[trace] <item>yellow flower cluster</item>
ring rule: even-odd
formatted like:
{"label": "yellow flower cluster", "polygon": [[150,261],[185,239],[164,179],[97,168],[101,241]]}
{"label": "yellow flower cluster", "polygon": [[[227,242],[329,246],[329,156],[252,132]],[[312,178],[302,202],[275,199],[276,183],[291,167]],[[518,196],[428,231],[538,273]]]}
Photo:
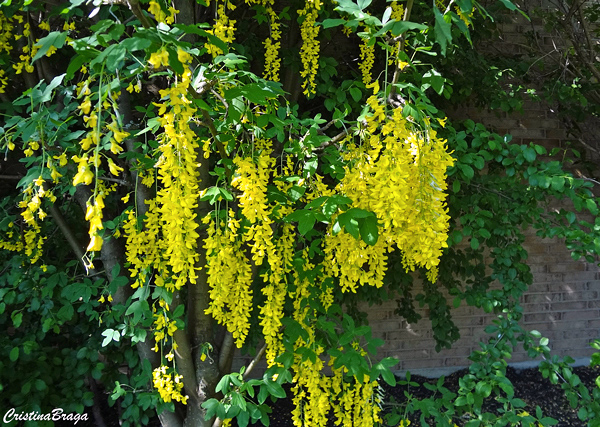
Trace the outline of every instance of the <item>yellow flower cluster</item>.
{"label": "yellow flower cluster", "polygon": [[160,248],[159,237],[159,220],[156,207],[156,201],[152,200],[147,202],[149,205],[144,224],[144,229],[140,230],[138,227],[138,220],[133,210],[129,210],[127,214],[128,218],[123,225],[123,230],[126,237],[126,255],[127,261],[130,265],[129,271],[131,276],[136,281],[132,284],[132,288],[145,285],[147,281],[148,276],[153,268],[158,269],[160,257],[159,252]]}
{"label": "yellow flower cluster", "polygon": [[[349,165],[344,178],[338,185],[337,190],[354,201],[352,206],[375,213],[379,224],[379,238],[374,247],[351,240],[343,230],[337,234],[330,231],[324,240],[325,266],[327,273],[334,277],[338,277],[343,290],[354,290],[356,281],[379,286],[386,269],[386,253],[396,247],[402,251],[404,267],[410,272],[417,266],[427,268],[430,281],[436,281],[439,259],[446,244],[449,218],[445,204],[447,185],[445,181],[446,169],[454,163],[446,148],[445,141],[438,139],[434,130],[427,126],[424,130],[420,130],[405,119],[400,108],[395,109],[389,119],[385,113],[385,107],[374,94],[368,101],[373,113],[366,118],[366,126],[363,146],[357,148],[347,143]],[[379,88],[375,84],[375,93]]]}
{"label": "yellow flower cluster", "polygon": [[102,221],[103,215],[102,211],[105,206],[104,199],[108,194],[116,189],[116,184],[110,187],[106,187],[102,182],[97,182],[96,190],[94,196],[86,202],[86,210],[85,219],[90,222],[89,235],[91,239],[86,250],[92,252],[101,250],[103,242],[103,240],[98,231],[103,229]]}
{"label": "yellow flower cluster", "polygon": [[456,13],[458,16],[465,24],[468,27],[472,25],[471,19],[474,14],[472,10],[471,13],[467,14],[463,13],[460,7],[461,6],[456,5],[455,8]]}
{"label": "yellow flower cluster", "polygon": [[179,11],[170,6],[168,9],[168,15],[163,11],[161,5],[157,1],[152,0],[149,3],[148,11],[153,15],[157,22],[169,24],[174,24],[175,16]]}
{"label": "yellow flower cluster", "polygon": [[[328,416],[334,396],[332,394],[334,377],[331,378],[323,374],[324,363],[322,356],[324,349],[316,344],[314,324],[308,318],[314,311],[308,304],[311,292],[311,284],[308,279],[300,280],[298,272],[293,272],[297,283],[296,291],[290,295],[294,302],[294,319],[306,329],[309,335],[307,340],[300,338],[294,345],[295,349],[302,347],[308,348],[315,352],[315,358],[305,358],[294,351],[294,362],[291,368],[294,374],[292,382],[293,403],[295,407],[292,412],[292,419],[294,426],[301,427],[305,425],[326,427]],[[315,267],[309,261],[308,251],[303,251],[304,267],[306,271]]]}
{"label": "yellow flower cluster", "polygon": [[304,80],[302,84],[303,93],[308,96],[315,93],[316,87],[315,78],[317,74],[319,66],[319,59],[320,43],[318,39],[319,28],[316,23],[321,5],[320,0],[306,0],[305,7],[297,11],[299,15],[304,18],[301,25],[301,35],[303,42],[300,53],[303,68],[300,74]]}
{"label": "yellow flower cluster", "polygon": [[20,238],[19,230],[17,230],[13,222],[11,222],[7,225],[9,230],[6,235],[6,240],[0,240],[0,249],[8,250],[14,252],[21,252],[24,247],[23,242]]}
{"label": "yellow flower cluster", "polygon": [[45,180],[40,176],[27,186],[23,192],[24,199],[19,202],[19,207],[23,209],[21,215],[27,226],[26,230],[23,237],[24,243],[13,245],[14,244],[3,245],[5,249],[13,249],[24,252],[32,264],[36,262],[42,254],[43,244],[45,237],[40,236],[41,227],[38,221],[43,221],[47,214],[41,207],[44,197],[52,203],[56,202],[56,198],[53,193],[45,188]]}
{"label": "yellow flower cluster", "polygon": [[[393,1],[391,4],[392,12],[390,19],[397,21],[403,21],[404,9],[403,5],[399,5],[397,1]],[[401,42],[399,42],[392,46],[390,51],[389,58],[389,62],[388,60],[389,65],[393,65],[398,59],[399,47]]]}
{"label": "yellow flower cluster", "polygon": [[0,52],[10,53],[13,48],[11,41],[14,37],[13,33],[14,27],[14,21],[22,23],[24,19],[19,15],[15,15],[9,18],[2,12],[0,12]]}
{"label": "yellow flower cluster", "polygon": [[360,61],[359,68],[362,74],[362,78],[365,85],[372,83],[372,78],[371,71],[374,64],[375,56],[375,45],[369,43],[369,39],[363,39],[360,45]]}
{"label": "yellow flower cluster", "polygon": [[[77,96],[82,99],[78,108],[83,116],[84,125],[89,129],[84,138],[79,142],[82,152],[81,156],[76,155],[71,158],[77,165],[77,172],[73,178],[73,187],[81,184],[90,185],[95,181],[94,195],[87,203],[85,219],[91,222],[89,232],[90,242],[86,250],[91,252],[100,251],[103,244],[103,240],[98,231],[102,229],[102,210],[104,206],[104,198],[112,190],[104,186],[97,178],[101,163],[100,141],[106,132],[110,141],[110,151],[115,155],[123,151],[119,143],[130,134],[118,129],[117,118],[111,113],[112,121],[104,130],[101,122],[102,110],[116,110],[117,106],[115,100],[119,93],[107,93],[104,101],[98,103],[96,108],[92,108],[92,104],[90,87],[92,83],[92,78],[78,83],[77,90]],[[105,156],[110,174],[117,176],[124,169],[117,165],[112,158]],[[64,153],[58,158],[62,167],[67,162]],[[98,96],[102,98],[103,94],[99,92]]]}
{"label": "yellow flower cluster", "polygon": [[153,370],[153,384],[159,393],[164,402],[177,401],[187,405],[188,396],[183,396],[181,392],[183,388],[182,375],[178,375],[167,371],[167,367],[163,365]]}
{"label": "yellow flower cluster", "polygon": [[265,69],[263,75],[263,79],[269,79],[273,81],[279,81],[279,73],[281,65],[281,59],[279,56],[279,50],[281,46],[281,32],[277,14],[273,10],[271,6],[268,6],[266,11],[269,15],[270,19],[270,36],[263,43],[265,50]]}
{"label": "yellow flower cluster", "polygon": [[286,284],[286,274],[290,271],[293,251],[293,228],[289,224],[282,226],[281,235],[275,242],[272,227],[273,221],[269,216],[272,212],[272,208],[268,204],[266,193],[271,170],[273,170],[275,160],[263,152],[259,154],[256,163],[250,158],[235,158],[233,163],[237,166],[236,175],[232,181],[232,185],[240,191],[239,202],[241,214],[252,224],[243,235],[243,241],[251,245],[252,260],[256,266],[262,266],[266,256],[269,266],[269,271],[262,276],[266,284],[261,291],[267,299],[260,310],[260,322],[267,345],[266,358],[269,365],[273,363],[281,348],[281,338],[280,334],[281,322],[287,289]]}
{"label": "yellow flower cluster", "polygon": [[[295,408],[292,412],[292,418],[294,425],[299,427],[307,425],[324,426],[328,424],[329,414],[332,410],[336,419],[335,424],[350,427],[360,426],[372,427],[381,422],[380,407],[375,389],[379,384],[366,376],[362,380],[355,377],[345,378],[348,368],[333,369],[335,358],[330,357],[328,363],[334,375],[328,376],[323,373],[324,363],[323,348],[316,344],[314,323],[311,319],[316,314],[307,301],[311,296],[311,287],[318,286],[320,279],[311,283],[308,279],[300,280],[297,272],[294,273],[297,285],[296,291],[290,295],[293,300],[294,318],[308,333],[308,340],[299,338],[294,348],[309,348],[315,353],[315,357],[309,359],[297,354],[291,368],[294,372],[292,389]],[[309,261],[308,252],[304,250],[303,255],[305,271],[316,268]],[[352,343],[355,350],[361,350],[357,343]]]}
{"label": "yellow flower cluster", "polygon": [[[236,20],[230,20],[226,13],[225,4],[229,10],[235,10],[235,5],[230,1],[225,1],[217,6],[217,18],[212,30],[208,30],[207,32],[214,35],[227,44],[232,43],[235,39],[235,28]],[[206,43],[205,47],[210,54],[215,57],[224,53],[220,48],[210,43]]]}
{"label": "yellow flower cluster", "polygon": [[153,314],[154,319],[153,325],[154,333],[154,337],[157,344],[156,344],[153,351],[158,351],[158,343],[162,343],[166,341],[167,337],[172,337],[174,332],[177,330],[176,321],[169,319],[167,313],[168,309],[168,305],[163,301],[165,300],[160,300],[159,303],[161,307],[161,312]]}
{"label": "yellow flower cluster", "polygon": [[191,73],[186,63],[185,71],[171,87],[160,92],[164,103],[158,105],[159,122],[165,131],[157,139],[159,143],[158,152],[160,156],[155,166],[161,186],[157,193],[156,202],[162,236],[161,268],[163,272],[162,276],[170,278],[164,283],[168,290],[179,289],[187,283],[195,284],[197,277],[196,271],[199,255],[196,249],[198,236],[196,216],[197,201],[199,197],[199,180],[197,154],[200,148],[196,135],[190,127],[195,110],[188,98],[188,89],[190,85]]}
{"label": "yellow flower cluster", "polygon": [[210,287],[210,306],[205,312],[210,315],[220,324],[224,324],[232,335],[238,348],[242,347],[250,327],[249,317],[252,310],[252,268],[242,248],[242,243],[238,235],[240,221],[235,219],[235,214],[230,209],[226,227],[224,231],[208,216],[202,221],[208,224],[208,236],[203,243],[206,250],[208,283]]}

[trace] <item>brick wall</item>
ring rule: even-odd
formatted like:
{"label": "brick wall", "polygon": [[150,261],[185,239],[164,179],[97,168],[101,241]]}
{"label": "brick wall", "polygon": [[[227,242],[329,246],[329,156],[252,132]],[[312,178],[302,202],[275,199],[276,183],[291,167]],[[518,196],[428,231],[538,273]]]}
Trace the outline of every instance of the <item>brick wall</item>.
{"label": "brick wall", "polygon": [[[525,246],[529,252],[529,264],[534,276],[533,284],[520,300],[524,310],[522,322],[526,329],[539,331],[550,340],[549,346],[555,355],[588,358],[592,352],[589,344],[591,340],[600,338],[600,269],[594,265],[572,260],[562,240],[542,239],[530,232]],[[452,310],[454,320],[460,331],[460,339],[454,343],[451,349],[443,349],[439,353],[435,351],[435,342],[432,337],[431,325],[424,308],[419,311],[424,318],[416,324],[411,324],[394,314],[395,301],[370,310],[369,321],[375,336],[384,339],[385,343],[377,356],[384,357],[391,356],[400,359],[399,371],[407,370],[463,367],[469,364],[467,357],[474,350],[479,349],[478,342],[487,337],[483,329],[496,317],[476,308],[464,305]],[[522,362],[530,360],[521,347],[514,354],[510,362]]]}

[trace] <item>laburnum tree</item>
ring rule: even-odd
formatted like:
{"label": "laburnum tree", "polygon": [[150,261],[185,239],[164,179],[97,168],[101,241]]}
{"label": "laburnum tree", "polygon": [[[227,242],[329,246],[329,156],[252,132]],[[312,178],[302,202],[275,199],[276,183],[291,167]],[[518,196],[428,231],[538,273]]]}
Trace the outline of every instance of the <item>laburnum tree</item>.
{"label": "laburnum tree", "polygon": [[[556,163],[538,162],[543,147],[515,145],[473,123],[454,128],[429,98],[452,98],[452,83],[437,71],[435,62],[451,57],[459,39],[469,48],[474,19],[490,19],[487,10],[473,0],[423,1],[220,0],[4,1],[0,4],[1,148],[6,159],[4,181],[18,176],[17,186],[5,190],[0,221],[0,321],[8,330],[0,339],[2,404],[24,413],[57,407],[80,413],[90,408],[99,424],[104,390],[126,425],[146,424],[155,412],[164,426],[268,423],[269,402],[285,397],[288,382],[295,407],[291,415],[295,426],[325,426],[330,418],[343,427],[383,425],[381,380],[394,385],[394,359],[375,356],[382,341],[373,337],[355,307],[358,300],[376,301],[399,292],[401,315],[414,319],[411,272],[420,271],[426,287],[420,301],[433,308],[434,334],[442,347],[457,338],[441,288],[446,287],[455,298],[500,314],[492,340],[473,358],[475,367],[457,396],[445,391],[441,399],[415,403],[408,410],[436,417],[438,425],[453,425],[462,417],[479,426],[499,417],[508,423],[553,421],[510,410],[494,415],[481,411],[482,400],[497,392],[507,408],[520,408],[502,375],[510,345],[516,345],[517,301],[531,279],[522,245],[522,225],[539,225],[541,234],[567,237],[575,254],[592,257],[600,242],[576,217],[544,216],[542,208],[546,195],[569,196],[581,208],[597,214],[596,202],[586,183],[575,180]],[[518,337],[535,355],[549,350],[524,332]],[[248,353],[251,365],[231,371],[236,348]],[[479,247],[494,247],[491,275]],[[266,368],[262,378],[251,373],[262,360]],[[455,249],[465,235],[471,242],[466,249]],[[489,291],[493,279],[502,282],[502,290]],[[392,415],[386,421],[397,424],[405,417]]]}

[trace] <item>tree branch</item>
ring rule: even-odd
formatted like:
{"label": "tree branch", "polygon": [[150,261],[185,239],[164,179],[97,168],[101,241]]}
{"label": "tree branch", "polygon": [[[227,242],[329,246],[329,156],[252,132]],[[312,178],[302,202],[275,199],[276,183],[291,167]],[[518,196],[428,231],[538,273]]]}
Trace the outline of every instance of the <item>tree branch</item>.
{"label": "tree branch", "polygon": [[82,248],[82,247],[75,237],[71,229],[67,224],[59,209],[57,208],[56,204],[52,204],[50,208],[50,213],[53,218],[75,254],[85,268],[85,260],[84,262],[85,253]]}
{"label": "tree branch", "polygon": [[154,25],[144,13],[139,4],[139,0],[127,0],[127,4],[132,12],[140,21],[143,27],[147,29],[153,27]]}
{"label": "tree branch", "polygon": [[[398,60],[396,60],[396,65],[391,83],[390,96],[391,98],[395,94],[396,90],[395,84],[398,82],[399,76],[402,71]],[[405,12],[403,17],[403,21],[408,21],[410,17],[414,0],[408,0],[406,6]],[[405,33],[398,37],[401,37],[398,41],[398,52],[404,52],[405,37]]]}
{"label": "tree branch", "polygon": [[247,379],[250,374],[262,358],[267,348],[267,344],[265,342],[256,355],[247,367],[243,375],[243,380]]}
{"label": "tree branch", "polygon": [[234,348],[233,343],[233,335],[228,331],[226,331],[223,340],[220,351],[218,364],[220,373],[226,372],[228,363],[230,361],[232,353]]}

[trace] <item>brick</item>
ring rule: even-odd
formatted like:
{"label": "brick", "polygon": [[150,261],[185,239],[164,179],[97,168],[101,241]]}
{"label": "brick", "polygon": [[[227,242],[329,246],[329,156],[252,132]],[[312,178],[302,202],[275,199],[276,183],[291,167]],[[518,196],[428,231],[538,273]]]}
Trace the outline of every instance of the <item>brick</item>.
{"label": "brick", "polygon": [[546,139],[546,131],[543,129],[532,129],[516,128],[512,129],[510,133],[512,134],[514,138],[522,138],[526,140],[533,139]]}
{"label": "brick", "polygon": [[560,284],[565,293],[576,293],[582,291],[587,291],[589,288],[589,282],[575,282],[573,283],[566,283]]}
{"label": "brick", "polygon": [[581,271],[586,271],[586,266],[582,263],[573,263],[575,262],[566,263],[549,263],[548,269],[550,273],[566,272]]}
{"label": "brick", "polygon": [[472,316],[468,317],[458,316],[453,316],[453,320],[456,326],[460,327],[463,326],[477,326],[484,325],[484,317],[480,316]]}
{"label": "brick", "polygon": [[585,329],[574,329],[567,331],[563,331],[563,339],[573,339],[577,338],[592,339],[600,338],[600,332],[596,329]]}
{"label": "brick", "polygon": [[562,293],[528,293],[524,295],[524,303],[528,304],[553,302],[560,301],[562,297]]}
{"label": "brick", "polygon": [[401,350],[409,350],[412,352],[429,351],[426,349],[430,349],[435,347],[434,340],[430,339],[428,340],[406,340],[402,341]]}
{"label": "brick", "polygon": [[524,313],[532,313],[547,312],[551,310],[553,306],[551,302],[546,302],[546,303],[524,304],[522,305]]}
{"label": "brick", "polygon": [[465,357],[460,357],[458,358],[445,358],[444,361],[444,366],[449,367],[465,367],[470,365],[470,360]]}
{"label": "brick", "polygon": [[567,301],[565,302],[560,302],[552,303],[552,310],[559,312],[559,311],[570,310],[582,310],[586,309],[587,303],[584,301]]}
{"label": "brick", "polygon": [[587,302],[587,308],[600,308],[600,300],[592,300]]}
{"label": "brick", "polygon": [[471,353],[473,349],[470,347],[455,347],[456,342],[451,349],[444,349],[438,354],[439,356],[444,358],[453,357],[468,357]]}
{"label": "brick", "polygon": [[542,335],[553,333],[553,331],[564,331],[584,329],[588,327],[586,323],[590,321],[582,320],[578,320],[574,321],[573,320],[569,321],[549,322],[542,321],[537,323],[534,322],[527,324],[527,330],[536,330],[542,333]]}
{"label": "brick", "polygon": [[[564,282],[564,274],[562,273],[544,273],[542,274],[538,274],[534,276],[534,278],[535,282],[540,283],[546,283],[551,282],[549,283],[558,282]],[[594,279],[590,279],[588,280],[592,280]]]}
{"label": "brick", "polygon": [[589,339],[579,338],[577,339],[570,339],[558,340],[551,342],[549,346],[553,349],[587,349],[589,346]]}
{"label": "brick", "polygon": [[397,339],[395,340],[391,340],[387,339],[389,340],[385,340],[385,345],[381,348],[385,351],[394,351],[401,350],[403,347],[404,342],[405,341]]}
{"label": "brick", "polygon": [[557,129],[550,129],[546,131],[546,137],[550,139],[566,139],[567,137],[567,131],[564,129],[559,128]]}
{"label": "brick", "polygon": [[421,360],[407,360],[402,362],[402,367],[401,369],[405,370],[418,369],[431,368],[435,368],[443,366],[443,361],[439,359],[425,359]]}
{"label": "brick", "polygon": [[[549,292],[549,287],[548,283],[544,283],[538,282],[536,281],[529,286],[528,291],[531,292]],[[534,281],[536,276],[534,274]]]}
{"label": "brick", "polygon": [[594,291],[579,291],[575,292],[564,292],[562,295],[562,299],[565,301],[586,301],[593,300],[598,298],[598,293]]}
{"label": "brick", "polygon": [[565,320],[574,320],[593,319],[600,318],[598,310],[579,310],[577,311],[571,311],[562,313],[562,318]]}
{"label": "brick", "polygon": [[[588,320],[586,324],[586,327],[589,328],[593,328],[600,329],[600,319],[596,319],[592,320]],[[600,332],[599,330],[599,334],[600,336]]]}
{"label": "brick", "polygon": [[526,324],[534,322],[555,322],[560,320],[560,313],[534,313],[532,314],[524,314],[523,319],[524,323]]}

